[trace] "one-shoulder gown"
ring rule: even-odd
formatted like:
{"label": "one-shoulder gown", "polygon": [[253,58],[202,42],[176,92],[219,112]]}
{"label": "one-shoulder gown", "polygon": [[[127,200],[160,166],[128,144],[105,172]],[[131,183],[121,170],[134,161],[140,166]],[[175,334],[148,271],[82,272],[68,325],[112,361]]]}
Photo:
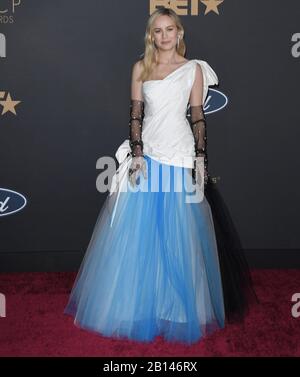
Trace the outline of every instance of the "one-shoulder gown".
{"label": "one-shoulder gown", "polygon": [[[141,173],[138,178],[139,190],[135,191],[130,187],[127,174],[131,159],[129,139],[124,140],[115,154],[120,166],[113,177],[111,187],[98,216],[90,241],[76,278],[64,313],[74,316],[74,324],[81,328],[109,337],[131,339],[144,342],[152,341],[157,335],[161,335],[168,341],[177,341],[189,344],[196,342],[212,332],[225,326],[225,298],[222,284],[232,280],[235,271],[229,271],[233,264],[224,270],[220,262],[220,256],[211,206],[205,195],[199,200],[188,200],[191,196],[190,186],[183,183],[191,174],[195,157],[193,133],[186,117],[187,105],[194,80],[197,63],[201,66],[203,75],[203,104],[206,98],[209,86],[218,84],[218,77],[208,63],[202,60],[191,59],[161,80],[145,81],[142,86],[145,108],[142,130],[143,150],[147,167],[147,179]],[[232,298],[232,291],[239,279],[225,287],[228,295]],[[224,239],[219,239],[220,247],[224,244]],[[237,295],[233,300],[244,300]]]}

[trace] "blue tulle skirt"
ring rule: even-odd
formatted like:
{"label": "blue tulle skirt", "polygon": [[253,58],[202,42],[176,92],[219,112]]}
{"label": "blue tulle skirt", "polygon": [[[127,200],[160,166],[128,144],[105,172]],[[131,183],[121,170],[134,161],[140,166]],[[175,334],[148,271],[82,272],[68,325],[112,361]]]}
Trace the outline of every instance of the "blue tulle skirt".
{"label": "blue tulle skirt", "polygon": [[[216,329],[223,328],[225,320],[223,295],[217,246],[211,209],[205,197],[199,202],[186,199],[191,193],[184,183],[185,178],[191,175],[191,169],[163,164],[146,155],[147,169],[147,179],[140,174],[137,182],[140,189],[114,193],[107,196],[98,216],[89,245],[78,273],[64,313],[74,315],[74,323],[81,328],[114,338],[127,338],[145,342],[151,341],[158,335],[162,335],[167,341],[176,341],[190,344],[196,342]],[[157,183],[156,190],[150,190],[150,184]],[[182,190],[177,190],[181,183]]]}

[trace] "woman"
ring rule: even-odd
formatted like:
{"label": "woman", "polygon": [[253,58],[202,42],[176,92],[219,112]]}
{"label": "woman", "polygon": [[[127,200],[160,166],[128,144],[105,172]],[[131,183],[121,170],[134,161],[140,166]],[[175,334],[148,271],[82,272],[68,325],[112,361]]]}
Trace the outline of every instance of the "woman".
{"label": "woman", "polygon": [[169,9],[163,8],[155,11],[149,18],[145,38],[145,49],[144,58],[134,64],[132,72],[129,136],[119,147],[116,156],[120,164],[113,178],[110,192],[100,212],[86,253],[75,281],[65,312],[74,316],[74,323],[78,326],[105,336],[134,339],[140,341],[151,341],[158,335],[163,335],[166,340],[192,344],[215,330],[223,328],[226,320],[244,318],[250,296],[256,296],[252,290],[249,271],[241,250],[238,238],[225,205],[213,184],[208,172],[206,148],[206,123],[203,108],[209,85],[218,84],[217,75],[205,61],[195,59],[185,60],[184,30],[176,13]]}

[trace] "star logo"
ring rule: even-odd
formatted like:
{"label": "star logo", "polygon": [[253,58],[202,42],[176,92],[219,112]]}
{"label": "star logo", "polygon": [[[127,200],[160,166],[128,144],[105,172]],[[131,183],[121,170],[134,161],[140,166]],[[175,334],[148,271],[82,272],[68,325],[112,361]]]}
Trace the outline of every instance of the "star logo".
{"label": "star logo", "polygon": [[[5,100],[0,100],[0,105],[4,106],[1,114],[2,115],[9,111],[16,115],[17,115],[16,112],[15,107],[22,101],[13,101],[11,97],[9,91]],[[0,99],[3,99],[5,94],[5,92],[0,91]]]}
{"label": "star logo", "polygon": [[201,0],[202,3],[206,6],[205,15],[210,12],[212,11],[219,15],[218,6],[225,0]]}

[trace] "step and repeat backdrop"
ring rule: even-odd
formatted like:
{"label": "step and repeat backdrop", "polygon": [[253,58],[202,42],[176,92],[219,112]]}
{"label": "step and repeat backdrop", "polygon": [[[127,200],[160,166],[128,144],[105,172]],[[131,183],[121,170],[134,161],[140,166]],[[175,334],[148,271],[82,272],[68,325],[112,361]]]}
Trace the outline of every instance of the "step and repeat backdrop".
{"label": "step and repeat backdrop", "polygon": [[300,211],[299,153],[300,119],[299,107],[300,61],[300,3],[296,0],[283,1],[277,0],[186,0],[156,1],[152,0],[66,1],[0,0],[0,271],[64,271],[78,268],[90,239],[95,222],[108,193],[97,190],[96,183],[100,172],[96,162],[103,156],[115,157],[116,150],[128,135],[131,68],[144,51],[144,37],[147,19],[158,6],[171,7],[181,18],[185,30],[186,58],[206,60],[218,75],[220,85],[210,88],[206,105],[211,104],[207,115],[209,168],[229,208],[241,238],[249,263],[255,267],[299,267],[300,251],[299,215]]}

